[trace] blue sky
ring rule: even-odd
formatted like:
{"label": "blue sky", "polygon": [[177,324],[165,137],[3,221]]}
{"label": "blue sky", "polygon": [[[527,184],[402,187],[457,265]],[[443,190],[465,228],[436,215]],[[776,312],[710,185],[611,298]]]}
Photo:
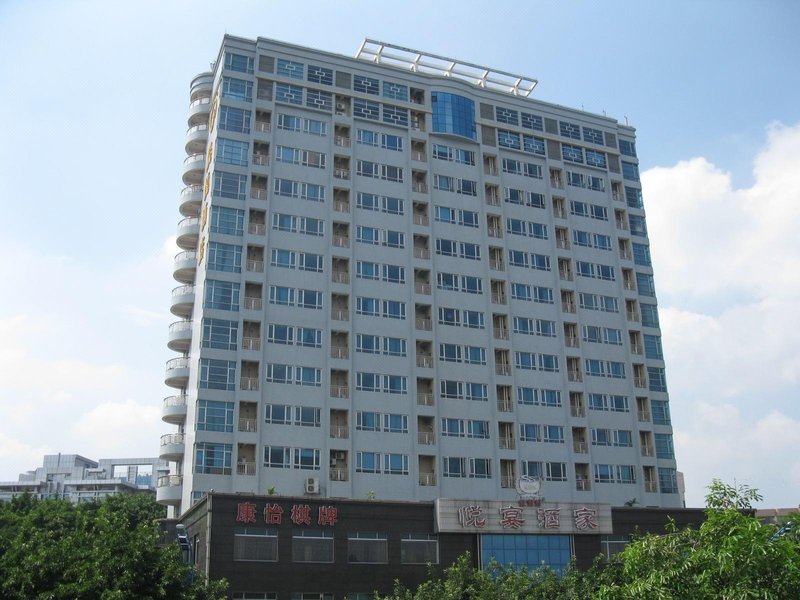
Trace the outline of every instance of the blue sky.
{"label": "blue sky", "polygon": [[163,362],[172,355],[165,346],[175,229],[190,79],[216,58],[222,35],[265,36],[352,56],[365,36],[538,78],[534,98],[605,114],[636,127],[662,319],[679,468],[686,473],[688,504],[699,505],[711,476],[760,487],[769,506],[800,504],[800,412],[797,401],[800,360],[797,331],[800,201],[800,95],[798,85],[800,3],[792,1],[550,2],[382,2],[174,1],[132,3],[0,0],[0,78],[2,82],[0,134],[1,275],[7,293],[0,295],[0,401],[5,417],[0,425],[0,480],[16,479],[18,472],[37,466],[44,452],[78,452],[92,457],[156,455],[158,436],[170,428],[160,420]]}

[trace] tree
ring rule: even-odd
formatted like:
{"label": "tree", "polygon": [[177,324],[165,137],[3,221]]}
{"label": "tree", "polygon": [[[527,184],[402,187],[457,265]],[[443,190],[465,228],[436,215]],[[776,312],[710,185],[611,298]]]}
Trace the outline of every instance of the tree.
{"label": "tree", "polygon": [[148,494],[110,496],[101,502],[73,504],[65,500],[36,500],[26,495],[0,505],[0,596],[9,600],[52,599],[122,600],[132,598],[150,599],[169,598],[192,600],[213,600],[225,598],[226,583],[214,582],[207,586],[198,578],[198,583],[191,583],[191,567],[182,562],[177,544],[159,545],[160,533],[157,520],[164,517],[163,509]]}
{"label": "tree", "polygon": [[462,556],[440,577],[432,571],[431,577],[413,592],[397,583],[393,594],[382,600],[576,600],[580,599],[611,600],[658,599],[727,600],[757,598],[780,600],[797,600],[800,587],[800,545],[795,534],[776,535],[778,528],[773,525],[763,525],[751,514],[752,503],[762,499],[757,490],[746,486],[732,486],[714,479],[707,495],[706,521],[698,528],[678,530],[673,523],[663,535],[648,534],[632,541],[625,550],[608,561],[598,559],[590,570],[581,572],[570,566],[561,578],[547,568],[532,571],[505,569],[494,563],[485,571],[472,569],[469,555]]}

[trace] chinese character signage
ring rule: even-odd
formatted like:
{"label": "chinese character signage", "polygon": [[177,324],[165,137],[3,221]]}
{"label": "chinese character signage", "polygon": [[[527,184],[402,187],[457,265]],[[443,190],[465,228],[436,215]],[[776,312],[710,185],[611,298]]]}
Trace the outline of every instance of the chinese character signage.
{"label": "chinese character signage", "polygon": [[[290,508],[287,506],[288,519],[295,525],[304,526],[316,526],[331,527],[335,526],[338,520],[338,509],[334,506],[320,506],[313,508],[307,504],[293,504]],[[284,508],[276,503],[267,503],[260,512],[255,503],[247,501],[237,503],[235,523],[247,524],[281,525],[283,522]],[[259,520],[259,513],[263,517]]]}
{"label": "chinese character signage", "polygon": [[436,526],[438,532],[453,533],[475,532],[480,533],[525,533],[602,534],[612,533],[611,510],[609,505],[556,502],[552,503],[544,502],[537,506],[519,502],[436,499]]}

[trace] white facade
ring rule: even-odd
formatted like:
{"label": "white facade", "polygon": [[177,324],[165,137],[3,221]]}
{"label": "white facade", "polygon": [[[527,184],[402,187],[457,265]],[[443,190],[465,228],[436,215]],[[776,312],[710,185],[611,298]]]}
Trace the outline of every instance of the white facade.
{"label": "white facade", "polygon": [[76,454],[59,454],[45,455],[42,466],[20,475],[17,482],[0,482],[0,500],[6,501],[26,493],[42,498],[61,498],[76,502],[99,500],[106,496],[121,493],[134,493],[144,491],[155,492],[157,478],[168,475],[169,467],[165,461],[157,458],[124,458],[92,460]]}
{"label": "white facade", "polygon": [[172,312],[183,319],[170,327],[168,346],[182,354],[167,364],[166,383],[176,390],[164,403],[163,419],[178,429],[162,437],[160,457],[171,461],[171,475],[160,480],[157,497],[178,514],[206,491],[293,494],[408,500],[447,498],[516,499],[519,476],[537,477],[547,501],[680,506],[655,298],[632,129],[610,118],[540,102],[528,96],[536,81],[452,61],[449,77],[437,70],[444,59],[369,42],[354,59],[261,38],[255,41],[226,36],[213,72],[199,75],[192,81],[178,238]]}

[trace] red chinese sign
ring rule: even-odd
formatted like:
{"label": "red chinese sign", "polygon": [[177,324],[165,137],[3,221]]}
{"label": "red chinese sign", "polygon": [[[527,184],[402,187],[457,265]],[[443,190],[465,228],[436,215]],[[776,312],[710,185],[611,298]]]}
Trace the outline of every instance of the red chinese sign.
{"label": "red chinese sign", "polygon": [[[288,518],[296,525],[312,525],[312,507],[307,504],[293,504]],[[238,502],[235,522],[245,524],[255,524],[257,520],[257,508],[255,503],[251,502]],[[318,506],[316,523],[321,526],[335,526],[338,521],[338,510],[336,506]],[[263,522],[267,525],[281,525],[284,511],[283,507],[276,503],[267,503],[263,509]]]}

